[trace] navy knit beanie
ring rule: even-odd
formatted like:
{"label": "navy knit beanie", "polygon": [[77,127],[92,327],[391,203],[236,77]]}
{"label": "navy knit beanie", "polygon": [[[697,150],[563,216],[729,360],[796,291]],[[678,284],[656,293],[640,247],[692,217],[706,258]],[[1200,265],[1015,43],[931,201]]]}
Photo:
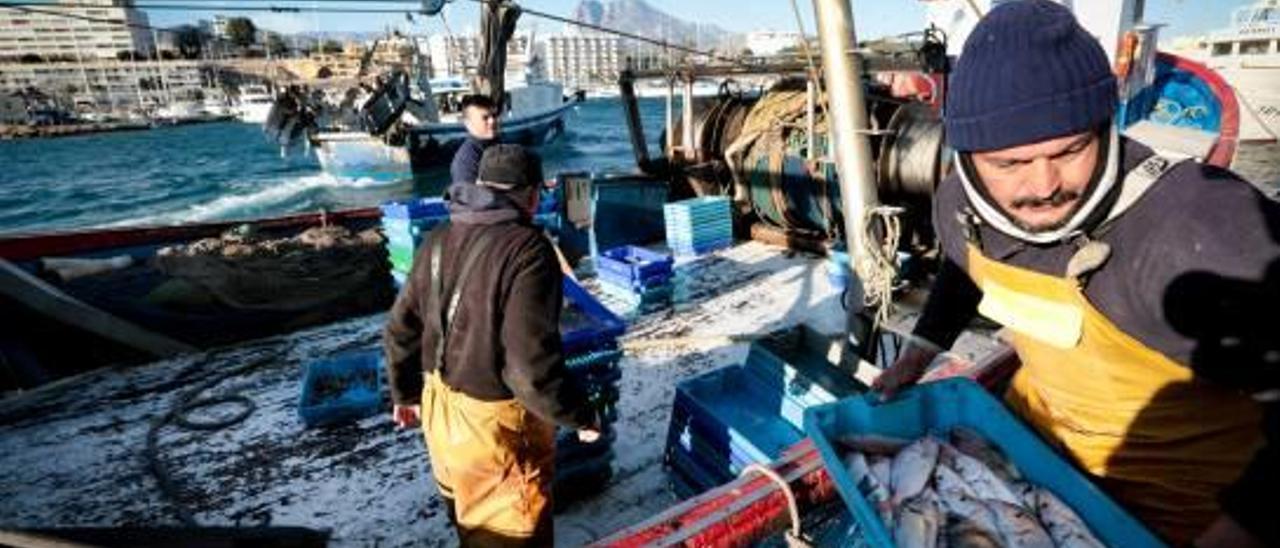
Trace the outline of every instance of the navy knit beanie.
{"label": "navy knit beanie", "polygon": [[1116,81],[1104,52],[1097,40],[1079,25],[1069,10],[1049,0],[1021,0],[1001,4],[986,15],[968,37],[951,79],[944,118],[948,141],[953,149],[960,151],[985,151],[1032,143],[1081,132],[1100,125],[1112,117],[1117,100]]}

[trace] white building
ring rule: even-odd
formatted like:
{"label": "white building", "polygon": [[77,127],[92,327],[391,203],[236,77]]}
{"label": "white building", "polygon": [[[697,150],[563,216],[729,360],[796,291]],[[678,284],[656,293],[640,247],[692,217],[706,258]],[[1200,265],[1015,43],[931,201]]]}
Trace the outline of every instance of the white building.
{"label": "white building", "polygon": [[229,34],[227,29],[229,21],[229,17],[222,15],[215,15],[211,24],[211,33],[214,38],[224,40],[229,39]]}
{"label": "white building", "polygon": [[173,101],[192,100],[214,86],[212,67],[203,61],[142,61],[96,60],[83,63],[44,63],[38,64],[10,63],[0,64],[0,93],[8,93],[30,87],[36,88],[51,96],[68,99],[77,104],[89,104],[112,109],[125,109],[137,106],[153,106]]}
{"label": "white building", "polygon": [[[475,35],[441,35],[430,36],[427,42],[432,78],[469,78],[475,75],[480,56],[480,38]],[[537,79],[542,74],[529,74],[538,71],[536,66],[530,66],[531,57],[538,56],[537,47],[530,44],[530,36],[522,33],[512,37],[508,45],[508,50],[505,80],[508,85],[524,82],[526,78]]]}
{"label": "white building", "polygon": [[777,54],[784,48],[799,46],[801,39],[800,33],[791,31],[757,30],[746,33],[745,42],[745,47],[751,51],[754,56],[772,56]]}
{"label": "white building", "polygon": [[133,6],[131,0],[63,0],[37,8],[43,11],[57,12],[86,18],[122,20],[141,27],[132,27],[116,23],[102,22],[45,13],[33,13],[10,9],[0,9],[0,59],[16,59],[33,54],[48,59],[76,60],[99,59],[115,59],[120,51],[154,52],[150,32],[143,28],[149,23],[146,14]]}
{"label": "white building", "polygon": [[616,84],[620,70],[624,67],[621,41],[618,37],[595,34],[563,34],[547,38],[547,63],[550,78],[561,83],[570,88],[589,88]]}

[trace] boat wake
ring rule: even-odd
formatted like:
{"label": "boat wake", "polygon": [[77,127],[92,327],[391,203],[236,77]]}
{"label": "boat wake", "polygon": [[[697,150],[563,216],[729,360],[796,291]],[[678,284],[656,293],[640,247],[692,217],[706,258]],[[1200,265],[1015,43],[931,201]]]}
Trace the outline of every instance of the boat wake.
{"label": "boat wake", "polygon": [[369,199],[354,201],[351,196],[343,196],[341,191],[386,188],[387,182],[367,178],[351,179],[323,173],[298,176],[289,176],[276,182],[263,185],[243,193],[224,195],[203,203],[193,203],[174,211],[109,223],[109,227],[148,225],[166,225],[278,216],[293,213],[315,211],[321,209],[336,209],[369,204]]}

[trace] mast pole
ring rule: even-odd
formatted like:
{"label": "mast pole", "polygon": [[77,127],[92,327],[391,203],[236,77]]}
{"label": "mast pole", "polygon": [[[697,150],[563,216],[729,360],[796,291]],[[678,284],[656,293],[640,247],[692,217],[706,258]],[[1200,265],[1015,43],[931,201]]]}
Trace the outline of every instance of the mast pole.
{"label": "mast pole", "polygon": [[819,37],[824,81],[829,103],[829,127],[834,138],[834,155],[838,171],[846,241],[850,258],[852,296],[848,304],[847,333],[860,352],[874,348],[874,341],[863,340],[868,331],[862,316],[862,285],[858,264],[869,264],[870,252],[864,228],[865,220],[870,211],[879,205],[870,145],[866,131],[869,127],[860,67],[853,54],[856,45],[851,0],[813,0]]}

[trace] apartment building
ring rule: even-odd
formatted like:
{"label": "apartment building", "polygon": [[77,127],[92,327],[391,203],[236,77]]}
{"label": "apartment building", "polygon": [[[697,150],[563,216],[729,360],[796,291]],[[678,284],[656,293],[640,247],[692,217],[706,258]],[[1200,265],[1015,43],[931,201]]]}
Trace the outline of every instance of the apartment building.
{"label": "apartment building", "polygon": [[0,93],[8,93],[28,88],[36,88],[47,94],[79,104],[88,104],[110,108],[125,108],[140,105],[148,106],[167,103],[171,100],[191,100],[213,86],[213,68],[203,61],[142,61],[96,60],[83,63],[50,63],[38,64],[6,63],[0,64]]}
{"label": "apartment building", "polygon": [[616,84],[623,61],[621,42],[618,37],[594,34],[564,34],[549,37],[546,45],[548,71],[551,79],[558,81],[571,88],[585,88]]}
{"label": "apartment building", "polygon": [[68,17],[63,14],[93,19],[126,21],[131,24],[144,26],[149,23],[146,14],[132,5],[132,0],[62,0],[37,8],[42,11],[59,13],[34,13],[8,9],[0,10],[0,59],[16,59],[33,54],[46,59],[78,60],[99,59],[115,59],[120,51],[152,52],[154,48],[150,32],[144,28],[132,27],[122,24]]}
{"label": "apartment building", "polygon": [[[427,42],[432,78],[468,77],[475,76],[480,56],[480,38],[475,35],[448,35],[440,34],[431,36]],[[540,65],[532,60],[540,56],[538,46],[530,44],[531,36],[524,34],[513,36],[508,45],[507,65],[504,77],[509,86],[530,79],[534,80],[544,77]]]}
{"label": "apartment building", "polygon": [[772,56],[778,54],[782,49],[798,47],[802,39],[800,33],[792,31],[758,30],[746,33],[745,47],[757,56]]}

